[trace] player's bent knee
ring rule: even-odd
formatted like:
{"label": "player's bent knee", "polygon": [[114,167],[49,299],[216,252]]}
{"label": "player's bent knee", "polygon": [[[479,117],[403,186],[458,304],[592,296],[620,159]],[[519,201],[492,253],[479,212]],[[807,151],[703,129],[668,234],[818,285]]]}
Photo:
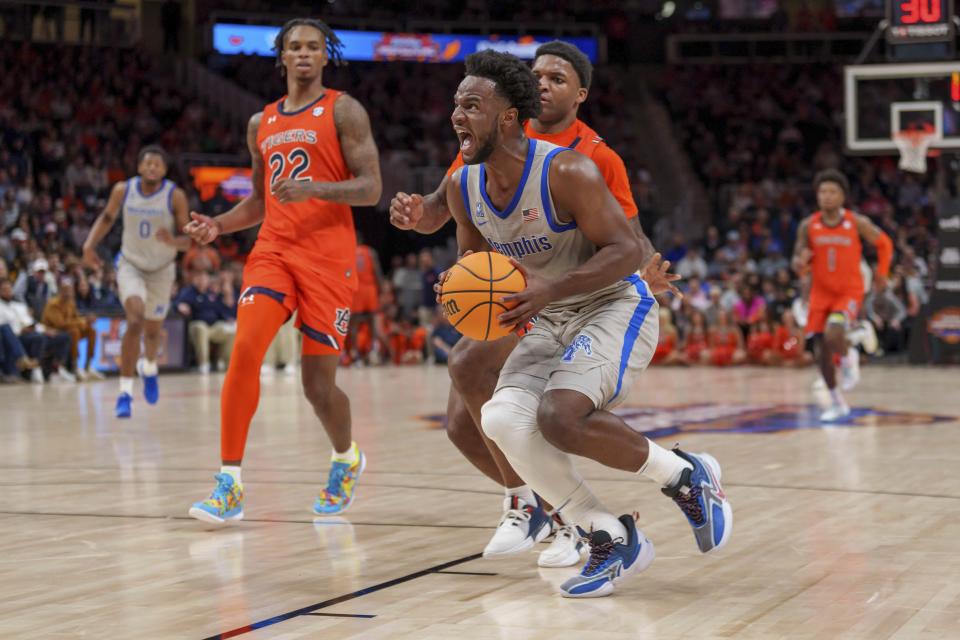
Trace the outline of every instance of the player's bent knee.
{"label": "player's bent knee", "polygon": [[483,405],[481,412],[481,426],[485,434],[504,449],[509,450],[509,442],[516,434],[537,428],[536,417],[539,398],[525,390],[513,387],[507,387],[496,392],[492,398]]}

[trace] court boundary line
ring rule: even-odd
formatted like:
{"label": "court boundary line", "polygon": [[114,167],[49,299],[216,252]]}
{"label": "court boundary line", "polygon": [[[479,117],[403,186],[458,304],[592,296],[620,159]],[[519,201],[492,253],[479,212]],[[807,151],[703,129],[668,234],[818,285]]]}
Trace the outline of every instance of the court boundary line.
{"label": "court boundary line", "polygon": [[[370,526],[428,528],[471,529],[479,529],[488,530],[493,528],[489,525],[465,525],[443,524],[366,522],[342,522],[330,521],[319,517],[315,520],[292,520],[261,518],[244,518],[243,522],[275,524],[319,524],[341,526]],[[170,515],[124,514],[45,512],[0,510],[0,516],[32,516],[65,517],[111,518],[124,519],[169,520],[201,522],[189,516]],[[211,526],[220,531],[239,525]]]}
{"label": "court boundary line", "polygon": [[313,615],[316,611],[342,603],[432,574],[437,573],[445,569],[478,559],[482,557],[482,553],[476,553],[376,584],[372,586],[291,611],[224,632],[203,638],[206,640],[224,640],[277,624],[298,617],[306,615]]}

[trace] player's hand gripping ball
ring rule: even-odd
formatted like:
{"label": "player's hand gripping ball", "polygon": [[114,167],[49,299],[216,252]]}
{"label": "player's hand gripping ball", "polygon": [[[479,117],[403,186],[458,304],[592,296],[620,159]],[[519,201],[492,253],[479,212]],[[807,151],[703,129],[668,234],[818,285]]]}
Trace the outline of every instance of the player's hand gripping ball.
{"label": "player's hand gripping ball", "polygon": [[526,284],[524,276],[504,255],[491,252],[479,252],[464,256],[445,274],[440,293],[440,302],[444,313],[452,325],[465,336],[476,340],[487,341],[499,339],[511,333],[512,328],[499,326],[498,315],[516,306],[502,302],[502,297],[525,290]]}

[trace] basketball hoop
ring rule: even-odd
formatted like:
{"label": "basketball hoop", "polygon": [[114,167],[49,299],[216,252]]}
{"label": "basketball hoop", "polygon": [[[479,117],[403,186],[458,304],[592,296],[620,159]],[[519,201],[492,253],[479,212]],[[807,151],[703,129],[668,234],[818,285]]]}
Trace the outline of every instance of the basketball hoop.
{"label": "basketball hoop", "polygon": [[906,129],[894,133],[893,139],[900,153],[900,161],[898,166],[902,170],[922,174],[927,172],[927,166],[926,159],[928,155],[934,155],[929,150],[932,143],[941,139],[937,132],[931,127],[925,127],[921,129]]}

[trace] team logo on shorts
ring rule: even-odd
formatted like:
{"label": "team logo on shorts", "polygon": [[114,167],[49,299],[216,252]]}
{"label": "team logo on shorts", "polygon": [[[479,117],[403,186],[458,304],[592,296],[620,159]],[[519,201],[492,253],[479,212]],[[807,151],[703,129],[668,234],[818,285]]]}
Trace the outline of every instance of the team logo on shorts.
{"label": "team logo on shorts", "polygon": [[588,356],[592,354],[592,338],[584,334],[579,334],[567,348],[564,353],[562,359],[565,362],[573,362],[578,351],[584,351]]}
{"label": "team logo on shorts", "polygon": [[238,307],[248,305],[254,303],[254,293],[251,292],[248,286],[241,294],[238,300]]}
{"label": "team logo on shorts", "polygon": [[349,308],[336,309],[336,318],[334,324],[334,328],[340,335],[345,336],[347,335],[349,327],[350,316],[350,312]]}

